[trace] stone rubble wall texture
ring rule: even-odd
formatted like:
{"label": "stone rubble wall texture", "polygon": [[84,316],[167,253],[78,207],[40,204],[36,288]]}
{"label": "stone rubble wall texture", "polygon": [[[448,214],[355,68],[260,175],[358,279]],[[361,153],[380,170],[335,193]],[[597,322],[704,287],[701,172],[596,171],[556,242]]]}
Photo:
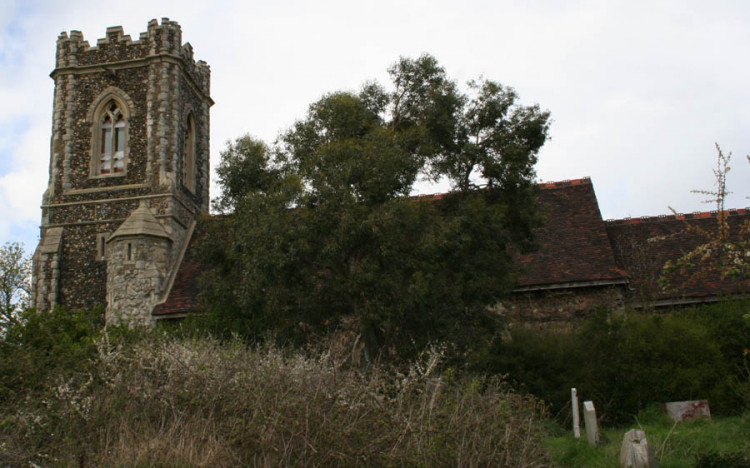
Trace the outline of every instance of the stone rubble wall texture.
{"label": "stone rubble wall texture", "polygon": [[[130,274],[122,264],[113,269],[113,277],[108,270],[109,254],[102,260],[97,256],[97,235],[113,233],[143,201],[147,202],[173,241],[154,264],[163,265],[160,282],[169,275],[190,225],[197,215],[209,209],[209,146],[210,70],[206,62],[194,60],[191,44],[183,44],[179,23],[163,18],[161,23],[153,19],[135,42],[119,26],[108,28],[104,37],[92,47],[78,30],[58,36],[55,69],[51,75],[55,82],[49,176],[49,184],[42,201],[41,247],[52,228],[63,228],[59,254],[35,252],[33,303],[45,310],[58,303],[72,309],[104,304],[109,297],[121,297],[111,288],[133,288],[153,283],[156,277],[145,280],[145,270]],[[94,154],[95,108],[115,96],[127,109],[126,169],[124,174],[97,175],[93,168],[98,155]],[[188,190],[182,178],[188,115],[195,121],[195,191]],[[131,285],[124,278],[134,279]]]}
{"label": "stone rubble wall texture", "polygon": [[513,325],[533,329],[549,329],[562,330],[571,328],[581,321],[589,317],[597,310],[603,308],[613,310],[623,308],[625,301],[625,289],[622,285],[608,287],[594,287],[571,289],[548,290],[515,294],[505,300],[497,306],[496,310]]}
{"label": "stone rubble wall texture", "polygon": [[[161,297],[171,262],[169,239],[145,236],[136,238],[125,237],[116,239],[108,245],[107,276],[107,307],[106,320],[108,324],[123,323],[142,325],[152,324],[151,313],[154,305]],[[128,259],[128,249],[130,249],[130,259]]]}
{"label": "stone rubble wall texture", "polygon": [[34,277],[31,294],[34,299],[33,306],[42,310],[47,310],[52,308],[58,303],[57,288],[59,281],[59,252],[45,254],[35,254],[33,258],[33,273]]}

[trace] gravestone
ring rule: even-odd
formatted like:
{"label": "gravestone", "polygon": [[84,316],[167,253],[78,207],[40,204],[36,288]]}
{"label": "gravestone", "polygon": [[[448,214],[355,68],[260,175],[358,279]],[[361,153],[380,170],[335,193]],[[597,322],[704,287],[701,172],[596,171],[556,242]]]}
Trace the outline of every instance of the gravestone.
{"label": "gravestone", "polygon": [[658,468],[658,464],[653,447],[649,445],[644,431],[635,429],[627,432],[624,436],[620,456],[620,468]]}
{"label": "gravestone", "polygon": [[572,407],[573,429],[575,438],[580,438],[580,422],[579,407],[577,393],[577,388],[571,388],[571,403]]}
{"label": "gravestone", "polygon": [[592,401],[585,401],[583,405],[584,407],[584,419],[586,428],[587,438],[589,445],[594,446],[597,444],[599,439],[598,428],[595,409],[594,405]]}
{"label": "gravestone", "polygon": [[666,412],[676,421],[684,421],[699,418],[711,419],[709,404],[707,400],[693,400],[689,401],[669,402],[664,405]]}

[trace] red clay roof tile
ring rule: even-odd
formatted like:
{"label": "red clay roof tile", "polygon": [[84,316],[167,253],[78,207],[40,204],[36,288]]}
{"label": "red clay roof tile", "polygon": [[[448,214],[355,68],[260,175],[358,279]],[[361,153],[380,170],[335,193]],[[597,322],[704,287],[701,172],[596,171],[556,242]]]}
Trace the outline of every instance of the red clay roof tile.
{"label": "red clay roof tile", "polygon": [[[636,292],[657,299],[673,297],[701,297],[750,291],[750,284],[721,278],[716,275],[705,277],[701,282],[681,291],[661,291],[656,284],[662,266],[667,259],[676,259],[699,244],[702,240],[685,231],[686,222],[708,230],[715,226],[715,212],[670,215],[603,221],[591,180],[585,178],[540,184],[538,203],[547,223],[535,231],[539,248],[536,252],[518,256],[518,287],[522,289],[577,285],[629,282]],[[195,232],[166,301],[156,307],[153,313],[158,318],[178,317],[198,308],[198,278],[205,267],[198,262],[193,242],[203,234]],[[729,210],[729,222],[735,235],[743,223],[750,220],[750,209]],[[418,199],[439,199],[440,195],[418,197]],[[211,222],[221,222],[220,217],[212,217]],[[658,237],[662,239],[659,243],[652,240]]]}
{"label": "red clay roof tile", "polygon": [[539,208],[546,224],[535,231],[538,247],[536,252],[520,256],[519,260],[522,265],[518,275],[518,286],[522,288],[550,286],[565,283],[597,282],[604,281],[625,281],[626,275],[617,267],[591,181],[587,178],[541,184],[538,199]]}

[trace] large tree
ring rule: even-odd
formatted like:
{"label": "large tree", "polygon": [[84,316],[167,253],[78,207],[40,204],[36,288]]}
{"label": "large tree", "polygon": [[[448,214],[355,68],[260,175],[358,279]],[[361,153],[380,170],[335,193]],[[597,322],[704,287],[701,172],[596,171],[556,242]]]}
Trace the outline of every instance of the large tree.
{"label": "large tree", "polygon": [[[376,83],[367,84],[359,93],[335,92],[311,105],[306,118],[293,125],[272,148],[247,136],[230,143],[217,170],[223,193],[215,206],[235,214],[223,226],[229,248],[205,249],[219,254],[213,280],[207,283],[206,296],[214,306],[238,310],[261,330],[270,326],[302,331],[335,324],[342,317],[353,317],[369,346],[376,347],[407,341],[420,344],[429,339],[457,339],[490,317],[484,311],[512,286],[510,251],[528,246],[536,219],[533,208],[535,158],[547,135],[550,114],[536,106],[520,106],[514,90],[488,80],[469,83],[468,91],[463,93],[432,56],[425,55],[416,59],[402,59],[389,70],[394,86],[389,90]],[[449,180],[454,190],[438,198],[409,198],[417,182],[422,179]]]}

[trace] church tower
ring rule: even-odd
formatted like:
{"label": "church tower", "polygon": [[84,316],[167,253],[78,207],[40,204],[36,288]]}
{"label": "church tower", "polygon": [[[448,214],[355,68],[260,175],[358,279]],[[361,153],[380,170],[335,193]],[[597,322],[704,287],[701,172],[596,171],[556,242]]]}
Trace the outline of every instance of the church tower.
{"label": "church tower", "polygon": [[190,43],[182,44],[180,24],[163,17],[161,23],[152,20],[136,42],[119,27],[107,27],[106,36],[91,47],[79,31],[62,32],[57,41],[56,69],[50,74],[55,83],[49,179],[42,203],[41,240],[34,255],[32,305],[44,310],[60,305],[73,309],[107,304],[107,321],[123,316],[135,322],[151,323],[150,309],[160,301],[190,235],[197,215],[209,209],[209,147],[210,69],[204,61],[195,61]]}

